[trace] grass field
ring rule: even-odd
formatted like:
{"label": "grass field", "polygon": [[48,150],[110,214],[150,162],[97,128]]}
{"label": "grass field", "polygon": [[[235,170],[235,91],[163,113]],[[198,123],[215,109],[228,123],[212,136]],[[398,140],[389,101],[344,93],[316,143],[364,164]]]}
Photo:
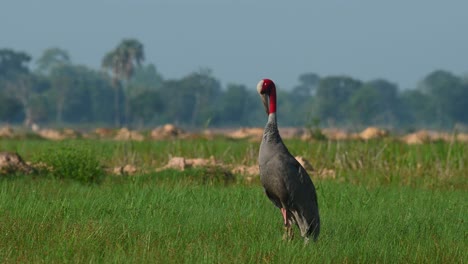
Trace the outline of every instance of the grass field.
{"label": "grass field", "polygon": [[[30,262],[61,263],[66,262],[119,263],[389,263],[464,263],[468,261],[467,195],[468,155],[468,144],[441,142],[412,146],[389,140],[365,142],[306,142],[291,140],[286,142],[293,154],[304,156],[312,162],[316,169],[327,168],[336,172],[336,179],[313,179],[317,188],[322,224],[322,231],[318,241],[304,246],[296,229],[296,239],[290,242],[281,241],[283,229],[281,215],[265,196],[258,180],[250,182],[237,175],[235,181],[227,181],[224,173],[211,169],[192,169],[181,172],[172,170],[154,172],[154,168],[163,166],[171,156],[200,157],[206,158],[213,156],[224,163],[252,165],[256,163],[258,143],[220,139],[213,140],[183,140],[133,143],[109,141],[81,140],[54,142],[39,140],[0,140],[0,150],[18,151],[27,161],[53,163],[57,169],[55,173],[42,172],[32,175],[3,176],[0,182],[0,259],[2,263]],[[134,164],[146,172],[131,176],[115,176],[104,174],[95,178],[86,174],[102,174],[102,170],[92,167],[97,163],[106,167],[129,163]],[[57,174],[61,172],[73,174],[77,178]],[[67,172],[66,168],[76,168],[75,172]]]}

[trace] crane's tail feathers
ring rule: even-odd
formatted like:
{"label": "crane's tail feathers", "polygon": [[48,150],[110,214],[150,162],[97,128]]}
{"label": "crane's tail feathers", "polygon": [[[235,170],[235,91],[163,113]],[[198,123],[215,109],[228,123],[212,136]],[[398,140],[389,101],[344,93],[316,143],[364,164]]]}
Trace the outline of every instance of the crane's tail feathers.
{"label": "crane's tail feathers", "polygon": [[304,216],[300,214],[296,211],[292,211],[292,213],[295,219],[296,223],[300,230],[301,234],[301,236],[305,238],[311,236],[309,235],[313,235],[314,241],[318,238],[320,231],[320,221],[318,216],[314,217],[311,218],[313,219],[308,219]]}
{"label": "crane's tail feathers", "polygon": [[307,235],[306,237],[310,236],[312,233],[314,241],[316,241],[318,238],[320,231],[320,223],[318,222],[316,223],[314,222],[313,221],[309,227],[309,230]]}

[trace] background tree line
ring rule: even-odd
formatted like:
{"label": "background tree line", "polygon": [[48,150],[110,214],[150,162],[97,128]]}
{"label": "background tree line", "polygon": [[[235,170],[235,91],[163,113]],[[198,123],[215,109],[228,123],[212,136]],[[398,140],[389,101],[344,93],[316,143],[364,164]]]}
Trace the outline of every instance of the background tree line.
{"label": "background tree line", "polygon": [[[59,48],[46,49],[41,56],[35,60],[27,53],[10,49],[0,49],[0,123],[22,123],[28,126],[34,123],[56,126],[115,126],[152,127],[165,123],[173,123],[191,128],[238,126],[262,126],[265,120],[264,111],[258,99],[254,85],[232,84],[223,87],[209,69],[202,69],[191,73],[179,79],[165,79],[152,64],[144,64],[144,47],[137,39],[125,39],[102,57],[102,69],[94,69],[73,63],[67,51]],[[355,128],[373,125],[390,128],[409,129],[424,128],[451,129],[457,124],[468,124],[468,77],[458,76],[442,69],[427,74],[415,89],[399,90],[396,84],[384,79],[377,79],[366,82],[347,76],[320,76],[314,73],[299,74],[297,87],[279,87],[279,119],[283,126],[309,126],[314,125]]]}

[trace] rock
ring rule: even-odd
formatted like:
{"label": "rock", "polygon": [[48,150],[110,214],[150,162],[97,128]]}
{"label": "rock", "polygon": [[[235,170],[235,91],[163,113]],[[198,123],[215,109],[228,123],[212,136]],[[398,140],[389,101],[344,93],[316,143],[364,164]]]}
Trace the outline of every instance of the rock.
{"label": "rock", "polygon": [[123,128],[119,130],[114,138],[116,140],[128,140],[143,141],[145,137],[136,131],[131,131],[127,128]]}
{"label": "rock", "polygon": [[39,132],[40,128],[40,126],[38,124],[34,123],[31,125],[31,130],[36,133]]}
{"label": "rock", "polygon": [[51,140],[61,140],[65,139],[65,137],[60,131],[53,129],[42,129],[38,131],[38,134],[43,138]]}
{"label": "rock", "polygon": [[172,157],[165,166],[162,167],[157,169],[157,171],[168,169],[185,170],[186,168],[197,167],[207,167],[214,166],[218,165],[221,166],[221,164],[218,164],[214,158],[213,156],[208,159],[198,158],[191,159],[187,159],[183,157]]}
{"label": "rock", "polygon": [[0,175],[3,174],[13,174],[18,172],[28,174],[33,172],[34,171],[33,167],[32,167],[25,162],[24,161],[17,153],[7,152],[0,152]]}
{"label": "rock", "polygon": [[0,138],[12,138],[14,135],[14,131],[10,126],[6,126],[4,127],[0,127]]}
{"label": "rock", "polygon": [[190,159],[186,159],[187,166],[188,165],[192,167],[198,167],[211,166],[215,166],[217,162],[216,161],[212,155],[209,159],[198,158]]}
{"label": "rock", "polygon": [[128,164],[123,167],[123,172],[127,174],[135,174],[137,172],[137,168],[133,165]]}
{"label": "rock", "polygon": [[113,133],[113,131],[111,129],[107,128],[96,128],[93,132],[101,138],[108,138],[112,137]]}
{"label": "rock", "polygon": [[180,170],[184,171],[187,165],[185,158],[181,157],[172,157],[165,166],[157,170],[173,169]]}
{"label": "rock", "polygon": [[129,164],[128,164],[124,166],[119,166],[114,168],[112,171],[114,174],[119,175],[131,175],[135,174],[138,170],[137,170],[136,166]]}
{"label": "rock", "polygon": [[368,127],[360,133],[359,134],[359,138],[363,139],[364,140],[378,139],[381,138],[388,136],[388,132],[385,130],[375,127]]}
{"label": "rock", "polygon": [[256,179],[259,179],[259,166],[257,165],[250,166],[242,165],[237,165],[232,168],[231,171],[232,174],[238,174],[242,175],[246,182],[251,183]]}
{"label": "rock", "polygon": [[233,174],[237,174],[253,176],[259,176],[259,166],[257,165],[250,166],[242,165],[237,165],[232,168],[231,171]]}
{"label": "rock", "polygon": [[329,128],[330,129],[323,129],[322,132],[325,135],[327,139],[332,140],[346,140],[350,139],[350,135],[344,130]]}
{"label": "rock", "polygon": [[451,142],[455,140],[459,140],[459,135],[443,132],[438,132],[425,130],[421,130],[414,133],[409,134],[401,138],[403,139],[401,140],[408,144],[421,144],[426,142],[437,141],[444,141]]}
{"label": "rock", "polygon": [[428,131],[424,130],[420,130],[420,131],[406,135],[401,139],[407,144],[422,144],[430,141],[430,137]]}
{"label": "rock", "polygon": [[183,129],[179,128],[172,124],[165,124],[164,126],[153,129],[150,134],[151,138],[156,140],[167,139],[185,137],[186,133]]}
{"label": "rock", "polygon": [[204,130],[203,130],[201,134],[202,136],[203,137],[207,139],[211,140],[215,138],[215,134],[212,130],[206,129]]}
{"label": "rock", "polygon": [[456,138],[457,138],[457,141],[464,142],[468,142],[468,134],[466,133],[461,133],[459,134],[458,134]]}
{"label": "rock", "polygon": [[81,137],[81,133],[70,128],[65,128],[62,133],[65,138],[72,139],[77,139],[75,138]]}

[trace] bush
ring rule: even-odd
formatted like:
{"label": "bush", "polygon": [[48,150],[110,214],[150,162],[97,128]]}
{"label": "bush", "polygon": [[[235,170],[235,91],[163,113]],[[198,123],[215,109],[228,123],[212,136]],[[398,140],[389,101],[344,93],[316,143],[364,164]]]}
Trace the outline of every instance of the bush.
{"label": "bush", "polygon": [[102,179],[104,174],[104,170],[96,156],[90,149],[80,146],[76,146],[69,145],[54,150],[42,156],[41,161],[48,165],[48,174],[55,178],[62,179],[70,179],[79,181],[85,183],[99,183]]}
{"label": "bush", "polygon": [[327,138],[323,133],[321,128],[320,127],[320,119],[316,118],[314,118],[313,120],[312,118],[311,124],[309,124],[306,126],[308,131],[311,136],[312,139],[319,140],[327,140]]}

